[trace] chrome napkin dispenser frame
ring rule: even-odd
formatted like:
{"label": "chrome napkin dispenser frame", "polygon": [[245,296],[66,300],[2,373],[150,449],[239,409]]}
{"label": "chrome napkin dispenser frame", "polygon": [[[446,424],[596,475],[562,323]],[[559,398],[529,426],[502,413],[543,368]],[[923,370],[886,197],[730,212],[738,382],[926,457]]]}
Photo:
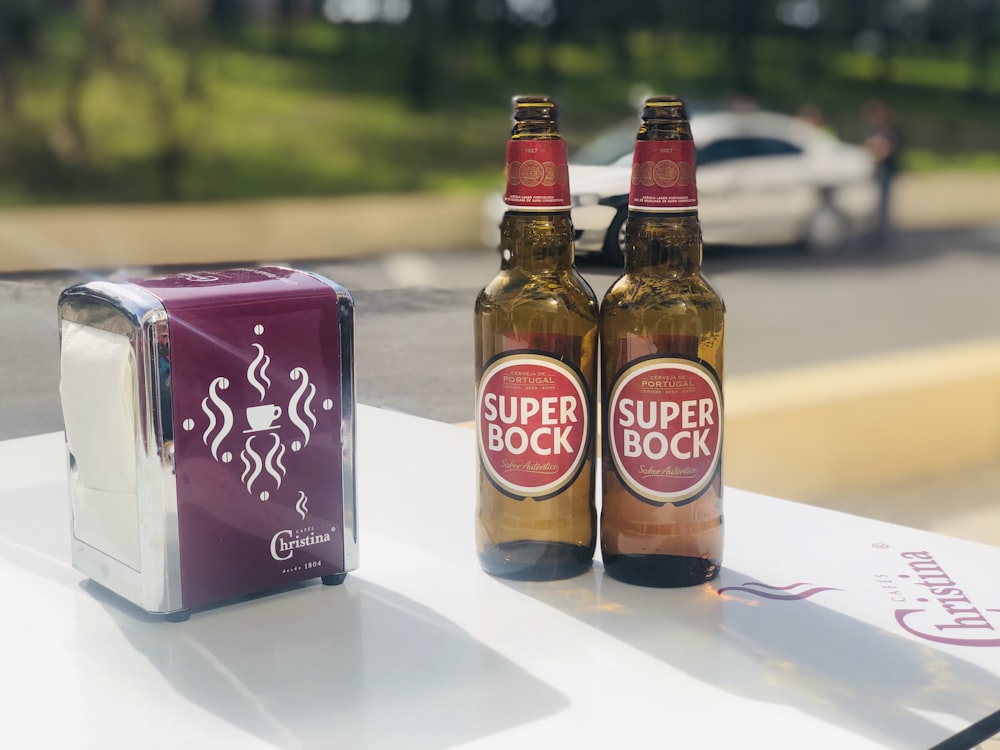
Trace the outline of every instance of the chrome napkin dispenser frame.
{"label": "chrome napkin dispenser frame", "polygon": [[93,281],[65,289],[59,300],[62,401],[68,452],[73,564],[80,572],[148,612],[182,620],[191,609],[284,587],[315,577],[334,585],[359,564],[355,470],[355,411],[353,363],[354,306],[346,289],[320,275],[270,267],[173,275],[124,283]]}

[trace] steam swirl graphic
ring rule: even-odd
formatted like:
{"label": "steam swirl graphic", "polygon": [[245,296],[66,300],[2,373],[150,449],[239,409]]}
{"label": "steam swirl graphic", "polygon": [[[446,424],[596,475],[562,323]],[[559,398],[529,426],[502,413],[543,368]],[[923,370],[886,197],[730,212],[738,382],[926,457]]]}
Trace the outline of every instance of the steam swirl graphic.
{"label": "steam swirl graphic", "polygon": [[[290,400],[288,413],[291,420],[303,435],[303,446],[308,444],[311,434],[317,423],[317,419],[311,408],[311,404],[316,392],[316,386],[310,383],[307,371],[300,367],[296,367],[291,371],[290,376],[293,381],[303,380]],[[301,403],[304,396],[305,402]],[[309,421],[308,426],[305,420]]]}
{"label": "steam swirl graphic", "polygon": [[257,350],[257,355],[251,363],[247,370],[247,379],[250,384],[260,395],[261,403],[264,400],[266,393],[265,383],[268,388],[272,384],[265,371],[270,363],[270,357],[266,355],[262,346],[255,342],[252,346]]}
{"label": "steam swirl graphic", "polygon": [[280,438],[275,434],[270,435],[274,441],[267,455],[264,463],[264,467],[268,474],[274,478],[279,489],[285,472],[284,466],[281,461],[285,451],[285,446],[281,443]]}
{"label": "steam swirl graphic", "polygon": [[[747,582],[739,587],[727,587],[721,588],[716,592],[720,595],[728,591],[738,591],[751,594],[767,599],[784,601],[801,600],[825,591],[840,591],[841,589],[829,587],[821,587],[805,582],[799,582],[780,587],[768,585],[758,582]],[[793,588],[814,586],[804,591],[792,592]]]}
{"label": "steam swirl graphic", "polygon": [[264,471],[276,481],[276,488],[279,488],[286,473],[286,469],[282,461],[285,452],[285,448],[277,434],[270,433],[272,443],[264,458],[252,445],[257,436],[253,435],[246,441],[245,448],[240,454],[245,468],[241,478],[249,493],[253,494],[253,485]]}
{"label": "steam swirl graphic", "polygon": [[218,448],[231,431],[234,423],[233,412],[229,406],[219,395],[218,391],[227,389],[230,381],[224,377],[217,377],[211,383],[209,389],[209,396],[202,400],[201,406],[203,411],[209,418],[209,424],[203,434],[203,443],[207,446],[211,434],[218,424],[218,419],[215,413],[209,406],[209,399],[219,413],[222,419],[222,424],[210,447],[214,459],[219,460]]}
{"label": "steam swirl graphic", "polygon": [[295,507],[300,516],[304,520],[308,511],[307,504],[308,498],[303,491],[299,491],[299,500],[296,503]]}
{"label": "steam swirl graphic", "polygon": [[261,473],[263,462],[259,454],[252,448],[252,442],[256,436],[251,436],[246,443],[244,451],[241,452],[241,458],[244,464],[245,470],[241,477],[241,480],[247,488],[248,492],[252,492],[253,483]]}

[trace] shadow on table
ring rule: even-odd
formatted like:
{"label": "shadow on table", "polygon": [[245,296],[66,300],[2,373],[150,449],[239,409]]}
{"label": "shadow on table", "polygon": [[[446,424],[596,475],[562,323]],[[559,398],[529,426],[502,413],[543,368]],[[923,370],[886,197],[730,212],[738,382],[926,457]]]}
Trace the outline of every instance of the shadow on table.
{"label": "shadow on table", "polygon": [[[607,577],[598,563],[590,573],[563,582],[540,584],[508,582],[509,586],[559,610],[707,684],[748,699],[785,705],[888,746],[909,749],[927,747],[951,734],[945,728],[919,715],[918,711],[951,714],[971,724],[1000,709],[1000,678],[965,660],[827,608],[810,599],[770,600],[745,585],[754,579],[727,568],[712,584],[684,589],[652,589],[624,584]],[[838,596],[836,589],[820,589],[815,599]]]}
{"label": "shadow on table", "polygon": [[[350,575],[341,586],[327,587],[313,581],[273,594],[199,612],[185,623],[172,623],[145,613],[99,585],[81,580],[68,561],[69,528],[64,485],[57,481],[50,486],[19,488],[0,493],[0,560],[67,589],[83,588],[71,637],[79,640],[80,702],[89,727],[102,727],[100,737],[128,734],[135,721],[122,721],[122,704],[146,713],[158,726],[138,726],[140,732],[155,733],[170,714],[142,695],[142,688],[129,681],[142,674],[120,667],[131,662],[127,653],[101,653],[109,641],[107,617],[183,699],[266,744],[300,749],[386,747],[426,750],[448,747],[556,713],[568,705],[567,698],[432,610],[397,593]],[[112,681],[121,698],[95,687]],[[153,746],[160,746],[154,734],[147,735]]]}
{"label": "shadow on table", "polygon": [[[190,621],[175,624],[141,613],[94,583],[84,584],[89,592],[102,603],[129,642],[153,664],[186,700],[268,743],[283,747],[310,748],[351,747],[446,748],[554,713],[567,706],[567,699],[435,612],[383,587],[349,576],[343,585],[329,588],[312,583],[288,591],[196,614]],[[112,706],[105,720],[115,722]]]}

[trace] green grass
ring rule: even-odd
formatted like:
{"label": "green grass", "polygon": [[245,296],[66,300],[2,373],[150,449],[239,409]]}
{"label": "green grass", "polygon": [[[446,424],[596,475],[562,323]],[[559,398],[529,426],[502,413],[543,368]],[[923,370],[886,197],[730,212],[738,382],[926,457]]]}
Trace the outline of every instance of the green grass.
{"label": "green grass", "polygon": [[[509,97],[518,92],[549,92],[560,101],[563,131],[571,148],[634,113],[637,90],[676,92],[697,101],[724,102],[732,94],[733,78],[724,40],[713,36],[659,31],[634,32],[630,40],[633,58],[623,71],[608,46],[565,42],[548,49],[539,34],[526,34],[501,62],[486,38],[440,45],[431,85],[419,99],[409,93],[413,39],[405,29],[338,27],[314,22],[295,28],[289,38],[290,55],[276,53],[273,29],[258,27],[207,41],[201,56],[200,93],[187,90],[185,54],[145,25],[122,47],[120,64],[98,66],[83,92],[81,113],[88,146],[81,152],[70,149],[62,122],[70,73],[81,37],[66,18],[45,29],[43,54],[18,69],[21,94],[17,118],[0,119],[0,204],[217,200],[431,190],[481,191],[498,185],[509,122]],[[762,106],[791,112],[807,101],[823,107],[836,131],[852,141],[863,137],[860,106],[867,97],[882,95],[900,112],[907,139],[906,165],[912,169],[1000,169],[1000,145],[994,123],[1000,121],[1000,58],[995,59],[986,98],[972,99],[966,89],[972,76],[963,51],[904,50],[893,60],[889,81],[882,81],[877,61],[828,40],[806,47],[784,36],[761,40],[755,47],[756,96]]]}

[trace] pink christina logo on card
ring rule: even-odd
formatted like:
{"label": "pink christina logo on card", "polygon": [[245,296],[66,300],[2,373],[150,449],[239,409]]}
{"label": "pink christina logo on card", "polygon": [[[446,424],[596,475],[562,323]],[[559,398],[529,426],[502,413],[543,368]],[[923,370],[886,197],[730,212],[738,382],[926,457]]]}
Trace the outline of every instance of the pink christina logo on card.
{"label": "pink christina logo on card", "polygon": [[[988,608],[978,605],[963,584],[930,552],[925,550],[898,551],[898,559],[893,559],[892,566],[901,565],[895,573],[879,573],[873,576],[876,586],[892,605],[891,618],[893,623],[909,635],[926,641],[953,646],[976,647],[1000,647],[1000,608]],[[726,586],[716,590],[719,595],[738,593],[775,601],[801,601],[825,592],[845,591],[838,588],[801,582],[780,586],[751,581],[738,586]],[[877,543],[872,545],[877,550],[891,550],[890,544]]]}
{"label": "pink christina logo on card", "polygon": [[961,584],[927,551],[904,551],[898,555],[906,565],[906,571],[895,576],[881,575],[877,577],[890,594],[891,601],[907,604],[894,610],[895,622],[906,632],[924,640],[955,646],[1000,647],[1000,610],[977,607]]}

